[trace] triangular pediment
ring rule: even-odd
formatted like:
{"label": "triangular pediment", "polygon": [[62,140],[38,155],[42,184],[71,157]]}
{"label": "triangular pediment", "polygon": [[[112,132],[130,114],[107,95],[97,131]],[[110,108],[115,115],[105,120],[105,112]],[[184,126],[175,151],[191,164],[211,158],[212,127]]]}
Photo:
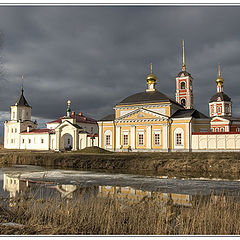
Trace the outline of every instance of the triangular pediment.
{"label": "triangular pediment", "polygon": [[81,129],[83,128],[79,126],[79,125],[71,123],[70,121],[66,120],[61,123],[55,128],[56,130],[62,128],[67,127],[67,126],[72,128],[75,129]]}
{"label": "triangular pediment", "polygon": [[231,121],[229,120],[219,116],[215,117],[214,116],[211,120],[211,123],[217,123],[215,124],[222,123],[228,123]]}
{"label": "triangular pediment", "polygon": [[168,119],[168,117],[162,114],[149,110],[143,108],[139,108],[139,109],[133,111],[126,114],[122,116],[115,120],[142,120],[157,119],[163,121]]}

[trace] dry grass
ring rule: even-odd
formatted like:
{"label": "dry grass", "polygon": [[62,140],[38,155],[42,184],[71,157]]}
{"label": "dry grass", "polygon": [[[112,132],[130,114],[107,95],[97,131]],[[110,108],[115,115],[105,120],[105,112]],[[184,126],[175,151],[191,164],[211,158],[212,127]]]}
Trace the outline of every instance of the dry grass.
{"label": "dry grass", "polygon": [[82,153],[97,154],[111,154],[114,152],[111,152],[102,148],[100,148],[95,146],[93,147],[87,147],[83,149],[77,151],[69,152],[72,153]]}
{"label": "dry grass", "polygon": [[[204,199],[198,199],[192,207],[175,206],[170,203],[165,205],[156,199],[146,200],[133,204],[122,203],[111,198],[100,198],[93,196],[79,196],[78,200],[64,200],[56,198],[48,200],[38,200],[30,199],[23,201],[19,200],[15,206],[5,213],[6,216],[1,218],[1,222],[5,222],[9,221],[25,225],[21,228],[0,226],[0,234],[89,234],[93,235],[96,234],[100,235],[111,234],[120,235],[124,234],[131,235],[150,235],[155,234],[160,235],[164,234],[179,235],[191,234],[192,235],[199,234],[203,235],[208,234],[218,235],[233,234],[240,234],[240,203],[230,199],[226,200],[224,197],[220,197],[217,202]],[[2,208],[0,214],[2,216],[4,211]]]}

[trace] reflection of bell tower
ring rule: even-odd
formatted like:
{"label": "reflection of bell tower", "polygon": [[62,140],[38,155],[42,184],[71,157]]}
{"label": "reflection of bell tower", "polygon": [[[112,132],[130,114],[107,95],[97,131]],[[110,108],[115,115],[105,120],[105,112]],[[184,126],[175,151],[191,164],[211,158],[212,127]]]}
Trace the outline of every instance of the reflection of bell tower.
{"label": "reflection of bell tower", "polygon": [[182,71],[178,73],[177,77],[176,78],[176,101],[183,106],[184,106],[185,109],[192,109],[193,107],[193,97],[192,82],[193,78],[192,78],[191,74],[186,71],[185,58],[184,39],[182,45],[183,51],[183,62]]}

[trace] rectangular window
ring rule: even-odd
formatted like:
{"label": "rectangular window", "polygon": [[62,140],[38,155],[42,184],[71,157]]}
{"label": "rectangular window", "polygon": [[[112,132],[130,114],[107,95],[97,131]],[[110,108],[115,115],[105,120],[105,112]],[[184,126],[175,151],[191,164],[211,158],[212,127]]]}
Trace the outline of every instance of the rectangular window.
{"label": "rectangular window", "polygon": [[236,132],[239,132],[240,130],[240,128],[236,128]]}
{"label": "rectangular window", "polygon": [[11,130],[12,134],[13,132],[13,127]]}
{"label": "rectangular window", "polygon": [[218,107],[218,113],[222,112],[221,111],[221,107]]}
{"label": "rectangular window", "polygon": [[159,133],[155,133],[154,136],[154,145],[160,145],[160,134]]}
{"label": "rectangular window", "polygon": [[11,139],[11,143],[13,143],[13,139]]}
{"label": "rectangular window", "polygon": [[15,133],[17,133],[17,128],[15,128]]}
{"label": "rectangular window", "polygon": [[15,112],[13,112],[13,120],[15,117]]}
{"label": "rectangular window", "polygon": [[182,134],[181,133],[177,133],[176,136],[176,145],[181,145],[182,143]]}
{"label": "rectangular window", "polygon": [[142,134],[138,134],[138,145],[144,145],[144,135]]}
{"label": "rectangular window", "polygon": [[28,139],[28,142],[31,143],[31,139]]}
{"label": "rectangular window", "polygon": [[110,140],[110,135],[106,135],[106,144],[107,146],[111,145]]}
{"label": "rectangular window", "polygon": [[125,134],[123,136],[123,145],[128,145],[128,136],[129,135]]}
{"label": "rectangular window", "polygon": [[41,139],[41,143],[43,144],[44,143],[44,139]]}
{"label": "rectangular window", "polygon": [[22,143],[24,143],[24,139],[22,139]]}

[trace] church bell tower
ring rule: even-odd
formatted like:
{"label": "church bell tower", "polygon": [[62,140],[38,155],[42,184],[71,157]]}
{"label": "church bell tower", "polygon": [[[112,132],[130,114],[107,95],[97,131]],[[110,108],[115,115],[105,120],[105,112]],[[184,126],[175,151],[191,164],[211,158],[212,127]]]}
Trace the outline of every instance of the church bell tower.
{"label": "church bell tower", "polygon": [[183,56],[183,60],[182,71],[178,73],[177,77],[176,78],[176,101],[180,104],[186,109],[191,109],[194,107],[193,104],[193,95],[192,82],[193,78],[192,78],[191,74],[186,71],[185,56],[184,41],[183,39],[182,46]]}
{"label": "church bell tower", "polygon": [[218,65],[218,75],[216,80],[217,88],[217,93],[213,96],[212,97],[209,102],[209,113],[210,117],[220,116],[227,117],[231,117],[232,115],[232,102],[230,97],[226,94],[223,91],[224,80],[221,74],[220,65]]}
{"label": "church bell tower", "polygon": [[[22,83],[21,94],[19,98],[15,104],[16,105],[11,106],[11,120],[16,121],[21,121],[19,122],[28,121],[26,120],[31,121],[31,114],[32,108],[28,103],[24,95],[24,92],[23,85]],[[23,75],[22,77],[22,82],[23,80]]]}

